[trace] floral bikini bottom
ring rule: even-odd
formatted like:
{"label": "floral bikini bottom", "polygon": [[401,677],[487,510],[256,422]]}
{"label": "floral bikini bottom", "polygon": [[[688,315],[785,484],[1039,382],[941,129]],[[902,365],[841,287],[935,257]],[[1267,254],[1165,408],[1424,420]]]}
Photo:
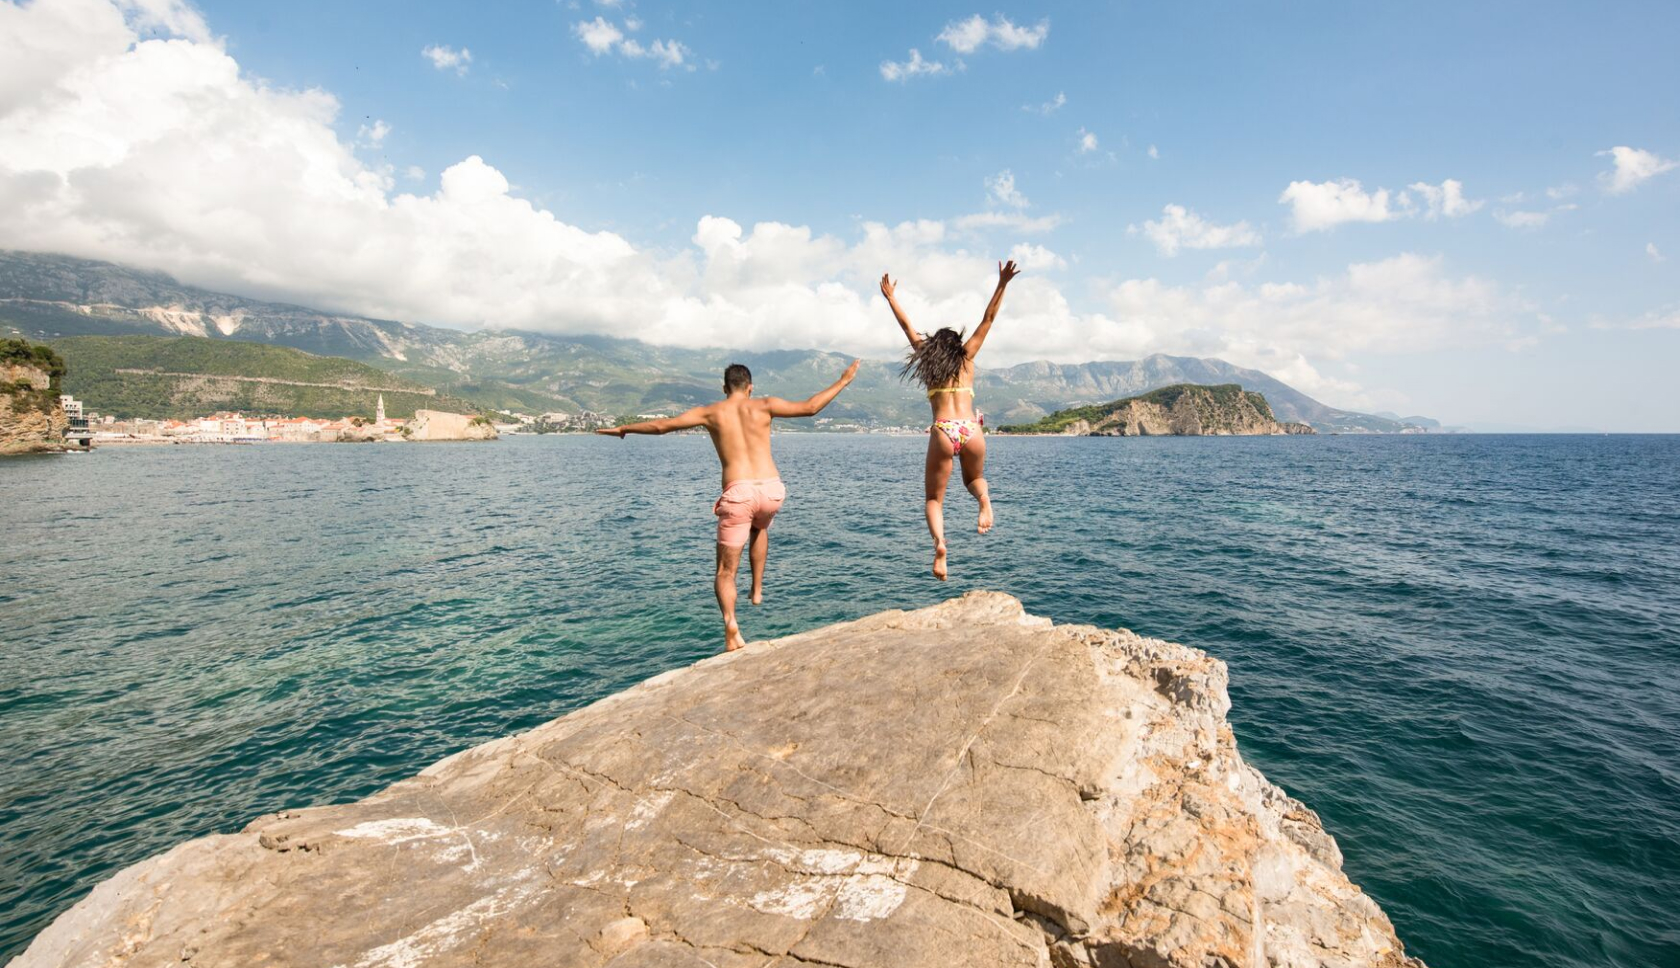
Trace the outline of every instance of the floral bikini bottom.
{"label": "floral bikini bottom", "polygon": [[944,434],[951,444],[953,455],[959,454],[964,444],[981,433],[982,420],[952,419],[936,420],[930,429]]}

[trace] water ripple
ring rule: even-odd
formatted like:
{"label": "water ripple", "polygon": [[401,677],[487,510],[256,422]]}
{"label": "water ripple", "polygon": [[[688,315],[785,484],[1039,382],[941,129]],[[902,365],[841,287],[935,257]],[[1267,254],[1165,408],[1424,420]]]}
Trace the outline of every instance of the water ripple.
{"label": "water ripple", "polygon": [[[1348,873],[1380,901],[1413,951],[1436,965],[1680,965],[1680,934],[1668,903],[1680,874],[1680,502],[1680,439],[1648,437],[994,440],[989,476],[999,500],[1000,530],[977,539],[966,495],[952,493],[951,583],[931,582],[920,510],[920,439],[787,436],[777,442],[791,496],[775,528],[767,604],[742,615],[749,636],[772,637],[893,607],[920,607],[974,586],[1007,590],[1056,620],[1122,626],[1204,647],[1232,665],[1233,721],[1246,756],[1318,811],[1345,848]],[[112,871],[195,835],[234,830],[265,811],[362,797],[460,748],[529,727],[714,650],[718,633],[709,591],[715,467],[703,438],[619,442],[588,438],[511,439],[492,446],[134,449],[0,464],[0,587],[6,672],[0,683],[0,776],[0,960]]]}

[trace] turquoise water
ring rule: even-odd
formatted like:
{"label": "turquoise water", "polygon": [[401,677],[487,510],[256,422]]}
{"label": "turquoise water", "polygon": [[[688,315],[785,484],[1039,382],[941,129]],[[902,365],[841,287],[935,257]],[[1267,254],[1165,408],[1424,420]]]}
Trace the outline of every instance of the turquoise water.
{"label": "turquoise water", "polygon": [[[920,516],[921,439],[785,435],[776,444],[791,496],[774,530],[767,605],[742,615],[749,638],[779,635],[892,607],[919,607],[976,586],[1008,591],[1057,621],[1120,625],[1202,647],[1231,663],[1235,727],[1245,756],[1320,812],[1347,854],[1347,871],[1386,908],[1414,953],[1442,966],[1680,965],[1680,572],[1680,437],[1480,437],[993,440],[991,471],[1000,529],[983,539],[954,527],[973,518],[966,495],[953,499],[952,582],[932,582]],[[706,440],[547,437],[471,445],[120,449],[0,463],[0,959],[7,956],[105,875],[191,836],[235,829],[265,811],[364,796],[455,750],[538,723],[716,649],[718,630],[708,583],[716,470]]]}

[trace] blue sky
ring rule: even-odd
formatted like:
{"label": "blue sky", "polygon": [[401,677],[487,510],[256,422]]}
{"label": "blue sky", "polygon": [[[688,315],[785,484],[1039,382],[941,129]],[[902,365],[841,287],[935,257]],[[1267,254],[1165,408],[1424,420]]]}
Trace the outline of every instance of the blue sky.
{"label": "blue sky", "polygon": [[[464,5],[122,1],[115,8],[132,36],[67,57],[89,65],[127,56],[125,119],[169,103],[191,103],[195,121],[135,122],[124,153],[54,151],[76,125],[36,105],[0,118],[22,146],[0,152],[0,172],[90,172],[183,201],[193,214],[128,213],[110,196],[87,190],[0,233],[0,244],[65,250],[154,266],[202,284],[445,325],[606,332],[697,345],[802,345],[887,356],[891,323],[871,291],[875,264],[904,278],[924,325],[973,324],[996,258],[1023,253],[1030,269],[1005,307],[1021,328],[998,343],[998,360],[1130,358],[1155,351],[1207,354],[1266,369],[1331,403],[1474,423],[1680,431],[1680,408],[1662,390],[1680,356],[1680,70],[1671,52],[1680,14],[1674,3],[1284,4],[904,4],[553,2]],[[99,17],[108,0],[0,1],[0,41],[50,48],[44,7],[66,22]],[[226,150],[224,169],[195,153],[190,184],[161,148],[148,168],[137,145],[192,139]],[[112,96],[42,68],[26,90],[67,90],[108,111]],[[331,168],[358,200],[323,208],[316,168]],[[277,163],[271,133],[297,124],[298,161]],[[223,122],[201,97],[247,106]],[[442,173],[476,156],[477,164],[444,190]],[[890,77],[917,50],[926,72]],[[157,78],[156,97],[136,93],[135,76]]]}

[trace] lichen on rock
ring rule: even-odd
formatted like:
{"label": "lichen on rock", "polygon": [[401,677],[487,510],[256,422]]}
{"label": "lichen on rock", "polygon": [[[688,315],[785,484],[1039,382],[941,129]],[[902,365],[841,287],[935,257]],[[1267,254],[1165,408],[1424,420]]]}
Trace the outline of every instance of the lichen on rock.
{"label": "lichen on rock", "polygon": [[766,643],[665,674],[544,725],[452,756],[366,800],[263,817],[238,834],[199,839],[121,872],[60,918],[13,964],[18,968],[54,966],[606,966],[1008,966],[1198,968],[1205,966],[1412,966],[1384,913],[1340,872],[1340,853],[1315,814],[1242,761],[1228,722],[1225,665],[1198,651],[1125,632],[1051,624],[1003,594],[977,592],[918,612],[887,612]]}

